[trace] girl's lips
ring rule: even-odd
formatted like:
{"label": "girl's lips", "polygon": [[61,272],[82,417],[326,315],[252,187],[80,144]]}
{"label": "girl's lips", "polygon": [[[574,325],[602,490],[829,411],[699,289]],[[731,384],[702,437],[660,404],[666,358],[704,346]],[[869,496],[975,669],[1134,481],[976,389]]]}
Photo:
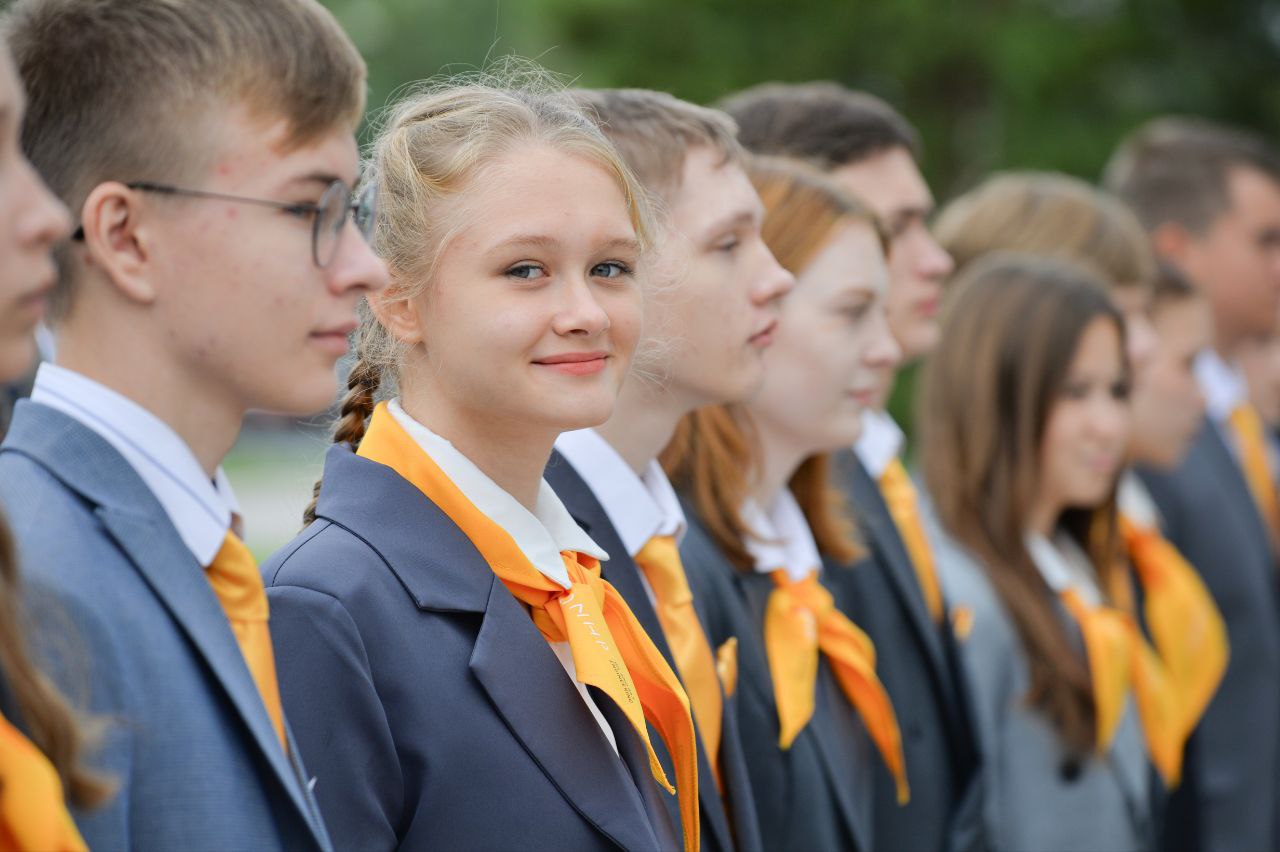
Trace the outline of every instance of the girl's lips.
{"label": "girl's lips", "polygon": [[566,375],[577,376],[583,376],[596,374],[604,369],[609,355],[603,352],[589,352],[587,353],[562,353],[533,361],[535,365],[546,367]]}
{"label": "girl's lips", "polygon": [[776,329],[778,324],[777,320],[771,320],[765,327],[758,331],[749,338],[748,343],[753,346],[760,348],[768,347],[773,341],[773,333]]}

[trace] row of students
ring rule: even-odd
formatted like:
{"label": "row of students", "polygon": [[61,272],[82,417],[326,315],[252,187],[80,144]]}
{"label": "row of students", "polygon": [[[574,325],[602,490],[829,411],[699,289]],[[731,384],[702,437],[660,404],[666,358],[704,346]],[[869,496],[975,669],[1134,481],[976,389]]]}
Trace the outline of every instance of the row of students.
{"label": "row of students", "polygon": [[[55,308],[60,365],[43,367],[0,455],[0,490],[19,538],[32,611],[45,633],[72,617],[81,647],[45,660],[66,689],[88,688],[90,711],[118,720],[93,761],[115,777],[120,793],[79,823],[93,847],[281,847],[974,848],[1151,847],[1164,786],[1183,778],[1182,745],[1227,665],[1222,623],[1194,573],[1152,528],[1139,493],[1122,520],[1113,503],[1133,417],[1168,465],[1187,439],[1160,411],[1196,405],[1184,382],[1200,303],[1174,281],[1150,310],[1152,269],[1140,233],[1096,190],[1034,178],[1037,199],[995,232],[1012,247],[1085,264],[1025,258],[977,260],[955,285],[926,385],[926,469],[935,512],[902,469],[900,429],[881,411],[895,366],[939,340],[939,290],[952,262],[924,228],[932,202],[916,165],[914,131],[882,103],[829,86],[765,87],[728,101],[749,149],[810,161],[748,160],[724,115],[648,91],[554,92],[480,81],[429,88],[398,103],[378,135],[364,193],[351,200],[363,65],[329,15],[312,2],[167,4],[26,0],[12,14],[9,33],[33,103],[23,142],[82,226],[61,253]],[[237,536],[238,511],[218,464],[249,406],[303,412],[326,403],[357,300],[363,307],[347,397],[304,532],[258,571]],[[1260,839],[1275,810],[1261,802],[1251,824],[1223,827],[1211,804],[1167,812],[1206,814],[1204,828]],[[1108,225],[1073,229],[1041,214],[1066,199]],[[995,219],[980,191],[954,214],[956,235]],[[128,79],[83,74],[85,67],[130,68]],[[866,551],[849,535],[851,503]],[[1195,642],[1177,628],[1195,618]]]}

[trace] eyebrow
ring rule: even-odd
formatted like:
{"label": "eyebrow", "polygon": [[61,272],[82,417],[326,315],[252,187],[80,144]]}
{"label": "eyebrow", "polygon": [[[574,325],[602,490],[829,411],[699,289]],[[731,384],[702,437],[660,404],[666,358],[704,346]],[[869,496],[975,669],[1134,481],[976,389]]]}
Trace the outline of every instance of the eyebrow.
{"label": "eyebrow", "polygon": [[[542,234],[518,234],[504,239],[490,247],[489,251],[497,251],[520,247],[539,248],[545,250],[551,250],[559,248],[563,245],[562,241],[553,236]],[[597,248],[609,251],[619,251],[638,252],[640,247],[637,239],[630,236],[614,236],[603,241]]]}
{"label": "eyebrow", "polygon": [[758,219],[757,215],[759,211],[753,208],[745,208],[733,212],[715,221],[704,229],[704,233],[709,236],[744,225],[754,224]]}
{"label": "eyebrow", "polygon": [[292,186],[298,184],[314,184],[319,187],[326,188],[336,181],[341,181],[349,186],[353,185],[349,180],[341,176],[328,172],[317,171],[293,177],[287,182],[286,186]]}

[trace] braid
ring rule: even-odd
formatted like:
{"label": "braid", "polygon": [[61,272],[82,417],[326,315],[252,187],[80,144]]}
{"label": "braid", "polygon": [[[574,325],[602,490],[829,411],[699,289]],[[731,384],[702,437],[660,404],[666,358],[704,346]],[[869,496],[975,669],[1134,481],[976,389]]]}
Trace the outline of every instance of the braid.
{"label": "braid", "polygon": [[[381,384],[382,370],[376,363],[362,355],[356,362],[349,373],[347,383],[348,391],[342,402],[338,419],[333,428],[333,443],[348,443],[353,451],[358,448],[367,428],[367,423],[374,410],[376,394]],[[315,482],[311,501],[303,512],[304,526],[316,520],[316,509],[322,484],[322,477]]]}

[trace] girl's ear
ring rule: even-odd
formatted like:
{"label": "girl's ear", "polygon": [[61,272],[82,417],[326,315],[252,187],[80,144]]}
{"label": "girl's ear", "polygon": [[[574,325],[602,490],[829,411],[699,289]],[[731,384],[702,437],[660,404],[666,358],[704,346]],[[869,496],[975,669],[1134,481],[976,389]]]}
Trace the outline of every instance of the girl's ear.
{"label": "girl's ear", "polygon": [[396,292],[383,291],[369,297],[369,307],[379,322],[393,338],[406,345],[415,345],[422,342],[424,338],[419,302],[400,295],[394,284],[388,289]]}

